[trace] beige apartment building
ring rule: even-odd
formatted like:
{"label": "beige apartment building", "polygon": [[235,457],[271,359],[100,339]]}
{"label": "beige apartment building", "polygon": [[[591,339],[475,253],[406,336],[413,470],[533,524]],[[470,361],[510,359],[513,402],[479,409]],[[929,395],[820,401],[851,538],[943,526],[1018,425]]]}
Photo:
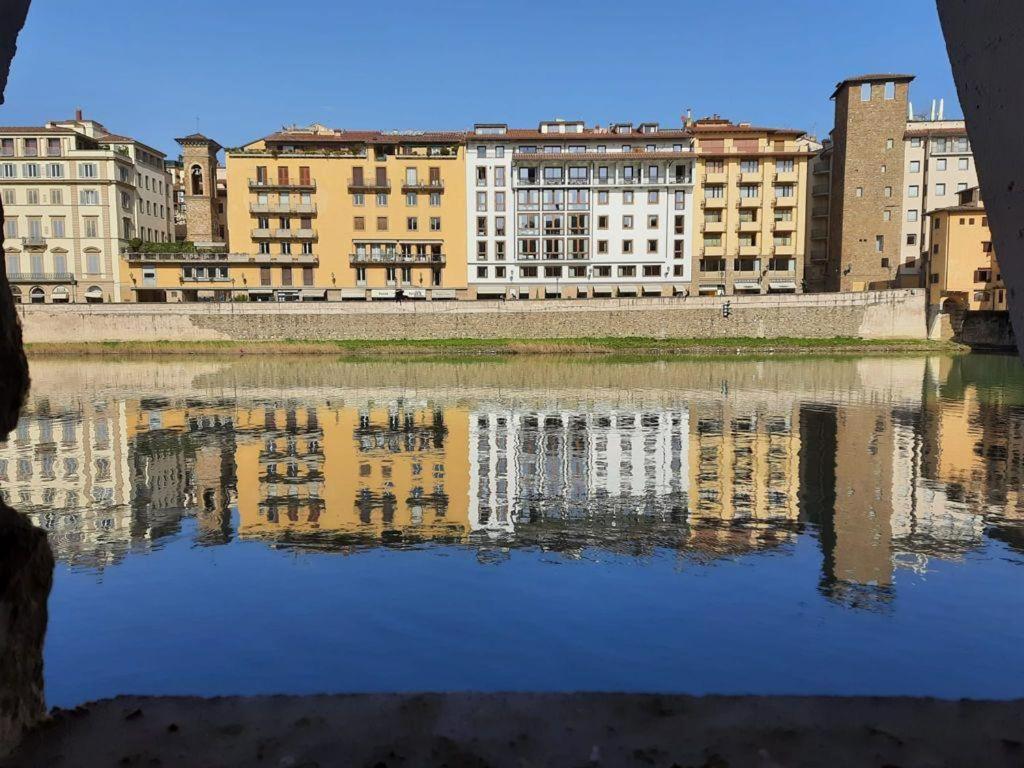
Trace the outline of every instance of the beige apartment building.
{"label": "beige apartment building", "polygon": [[170,178],[164,168],[164,154],[130,137],[113,134],[97,121],[82,118],[80,110],[73,119],[26,127],[0,127],[0,190],[5,210],[3,244],[7,273],[16,301],[30,303],[116,302],[126,300],[118,277],[120,254],[141,242],[167,242],[172,239]]}
{"label": "beige apartment building", "polygon": [[716,117],[697,120],[690,127],[698,159],[698,172],[695,190],[698,206],[694,250],[698,260],[694,275],[695,293],[710,295],[772,293],[794,293],[802,290],[808,213],[808,163],[821,147],[798,130],[759,127],[744,123],[735,124]]}

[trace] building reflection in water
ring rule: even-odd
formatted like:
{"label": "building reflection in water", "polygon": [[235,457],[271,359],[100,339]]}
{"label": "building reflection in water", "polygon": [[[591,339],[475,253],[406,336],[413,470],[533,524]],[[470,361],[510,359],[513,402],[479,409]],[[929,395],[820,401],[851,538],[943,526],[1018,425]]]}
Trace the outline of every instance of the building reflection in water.
{"label": "building reflection in water", "polygon": [[1024,462],[1024,376],[1014,360],[992,357],[833,362],[787,368],[785,362],[672,367],[688,384],[643,390],[571,387],[460,390],[442,383],[468,380],[457,364],[430,368],[437,386],[415,390],[350,386],[161,387],[159,370],[141,384],[103,389],[94,396],[61,389],[75,376],[55,361],[43,366],[18,429],[0,449],[0,486],[5,497],[49,531],[57,557],[75,566],[102,568],[184,532],[203,545],[221,545],[237,538],[303,550],[441,542],[473,546],[490,559],[526,545],[577,555],[592,547],[639,556],[666,549],[695,560],[734,557],[758,551],[782,552],[802,535],[815,538],[821,552],[820,590],[845,606],[879,607],[891,602],[898,569],[927,570],[932,559],[960,559],[990,536],[1021,547],[1021,469]]}

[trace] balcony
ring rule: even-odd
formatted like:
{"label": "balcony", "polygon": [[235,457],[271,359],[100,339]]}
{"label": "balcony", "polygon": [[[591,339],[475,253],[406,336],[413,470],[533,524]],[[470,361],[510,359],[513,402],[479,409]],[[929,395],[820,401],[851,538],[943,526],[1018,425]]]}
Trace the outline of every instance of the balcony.
{"label": "balcony", "polygon": [[701,226],[701,233],[724,233],[725,229],[725,222],[721,220],[717,221],[705,221]]}
{"label": "balcony", "polygon": [[824,240],[828,238],[828,231],[824,229],[812,229],[810,235],[812,240]]}
{"label": "balcony", "polygon": [[701,255],[709,257],[722,257],[725,253],[724,246],[720,244],[716,245],[704,245],[701,249]]}
{"label": "balcony", "polygon": [[772,207],[781,208],[789,208],[796,207],[797,203],[797,198],[794,194],[793,196],[781,197],[776,197],[772,199]]}
{"label": "balcony", "polygon": [[249,179],[248,184],[250,191],[271,190],[279,190],[316,191],[316,180],[304,180],[294,181],[288,180],[275,182],[270,180],[265,180]]}
{"label": "balcony", "polygon": [[761,229],[761,222],[756,220],[751,221],[740,221],[738,225],[738,232],[759,232]]}
{"label": "balcony", "polygon": [[722,209],[726,207],[727,202],[725,196],[721,197],[705,197],[701,202],[701,208],[708,209]]}
{"label": "balcony", "polygon": [[255,239],[315,239],[317,236],[317,230],[308,228],[290,229],[277,228],[273,229],[261,228],[251,230],[251,236]]}
{"label": "balcony", "polygon": [[16,272],[14,273],[7,273],[7,278],[10,283],[67,283],[71,284],[76,283],[75,274],[68,272]]}
{"label": "balcony", "polygon": [[28,250],[45,250],[47,241],[42,235],[30,235],[22,238],[22,247]]}
{"label": "balcony", "polygon": [[746,171],[744,172],[740,172],[738,178],[738,182],[742,184],[754,184],[761,183],[763,179],[761,171]]}
{"label": "balcony", "polygon": [[397,251],[381,251],[379,252],[358,252],[349,254],[349,263],[354,266],[375,265],[400,265],[431,264],[442,265],[446,263],[446,254],[436,252],[428,253],[416,253]]}
{"label": "balcony", "polygon": [[737,207],[743,208],[746,207],[760,207],[762,203],[762,198],[759,196],[741,197],[737,202]]}
{"label": "balcony", "polygon": [[391,189],[391,182],[387,178],[382,181],[374,180],[349,178],[347,186],[350,193],[370,192],[371,193],[390,193]]}
{"label": "balcony", "polygon": [[775,220],[773,224],[773,229],[776,231],[787,231],[787,232],[795,230],[796,224],[794,219],[787,220]]}
{"label": "balcony", "polygon": [[813,218],[827,218],[829,215],[829,210],[826,206],[825,208],[813,208],[811,214]]}
{"label": "balcony", "polygon": [[772,245],[771,253],[776,256],[782,256],[787,257],[795,255],[795,245],[792,243],[783,243]]}
{"label": "balcony", "polygon": [[790,171],[776,172],[774,180],[777,183],[798,183],[798,172],[794,170]]}
{"label": "balcony", "polygon": [[831,173],[831,164],[826,162],[827,163],[819,163],[814,164],[813,169],[813,174],[818,175],[825,175]]}
{"label": "balcony", "polygon": [[443,192],[445,188],[444,182],[438,178],[434,180],[415,180],[411,181],[407,180],[402,184],[402,189],[403,193],[424,193]]}
{"label": "balcony", "polygon": [[302,214],[315,215],[317,212],[317,207],[315,203],[267,203],[263,204],[257,203],[250,203],[250,213],[255,214]]}
{"label": "balcony", "polygon": [[817,197],[820,196],[826,196],[830,193],[830,189],[828,184],[814,184],[812,187],[812,195]]}
{"label": "balcony", "polygon": [[740,257],[748,256],[746,257],[759,256],[760,254],[760,247],[756,244],[741,244],[738,247],[738,253]]}
{"label": "balcony", "polygon": [[704,174],[702,181],[705,184],[722,183],[726,183],[727,179],[727,174],[724,170],[716,172],[709,171]]}

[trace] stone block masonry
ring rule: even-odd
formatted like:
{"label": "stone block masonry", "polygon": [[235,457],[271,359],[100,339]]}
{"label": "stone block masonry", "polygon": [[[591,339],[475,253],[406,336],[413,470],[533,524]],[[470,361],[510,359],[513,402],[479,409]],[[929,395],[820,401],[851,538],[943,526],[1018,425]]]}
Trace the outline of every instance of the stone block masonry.
{"label": "stone block masonry", "polygon": [[927,339],[925,292],[917,289],[853,293],[671,298],[513,301],[369,303],[365,304],[290,303],[286,304],[229,303],[219,304],[23,305],[20,310],[27,343],[139,341],[227,341],[457,339],[653,338],[800,338]]}

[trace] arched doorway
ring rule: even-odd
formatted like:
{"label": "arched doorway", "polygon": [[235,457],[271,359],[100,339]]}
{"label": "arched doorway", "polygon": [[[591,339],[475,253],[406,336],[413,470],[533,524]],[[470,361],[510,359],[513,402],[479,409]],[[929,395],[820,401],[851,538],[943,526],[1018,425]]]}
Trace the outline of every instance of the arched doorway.
{"label": "arched doorway", "polygon": [[51,292],[51,303],[69,303],[70,299],[70,293],[66,287],[62,286],[55,286]]}
{"label": "arched doorway", "polygon": [[38,286],[35,286],[31,288],[29,293],[30,303],[35,304],[41,304],[45,303],[45,292],[43,288]]}

